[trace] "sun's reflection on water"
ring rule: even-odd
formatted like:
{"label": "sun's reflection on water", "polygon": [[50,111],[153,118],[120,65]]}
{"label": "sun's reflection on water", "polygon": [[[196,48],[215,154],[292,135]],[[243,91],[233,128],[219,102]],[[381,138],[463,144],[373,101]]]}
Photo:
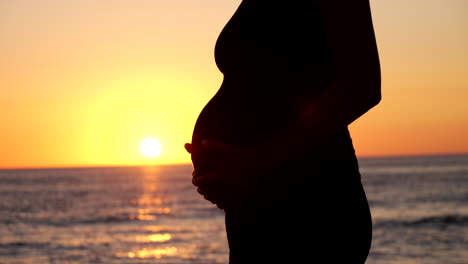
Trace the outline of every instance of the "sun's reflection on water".
{"label": "sun's reflection on water", "polygon": [[137,242],[166,242],[172,239],[172,236],[173,235],[165,233],[167,234],[155,234],[143,236],[139,236],[136,238]]}
{"label": "sun's reflection on water", "polygon": [[[142,167],[142,176],[141,181],[142,193],[135,199],[129,203],[137,208],[137,210],[132,218],[140,221],[146,221],[150,222],[156,220],[159,215],[166,215],[172,213],[172,208],[167,205],[163,191],[161,193],[160,168],[156,166]],[[116,254],[119,258],[142,259],[160,259],[166,257],[174,256],[179,253],[177,247],[169,246],[166,243],[173,239],[173,234],[167,232],[163,227],[155,225],[142,227],[143,230],[151,233],[145,235],[141,234],[134,237],[133,238],[136,242],[146,246],[146,247],[138,249],[133,248]],[[161,243],[161,245],[166,245],[166,247],[159,247],[155,248],[149,247],[152,243]]]}
{"label": "sun's reflection on water", "polygon": [[157,219],[156,215],[161,214],[167,214],[171,213],[171,208],[164,205],[164,198],[159,191],[160,191],[160,175],[161,171],[159,167],[155,166],[147,166],[142,168],[142,176],[141,180],[142,192],[140,196],[136,199],[130,201],[130,204],[138,207],[137,214],[133,215],[131,219],[136,219],[142,221],[152,221]]}
{"label": "sun's reflection on water", "polygon": [[177,248],[175,247],[168,247],[164,248],[158,248],[152,249],[144,248],[140,250],[128,252],[126,253],[118,253],[117,256],[123,258],[123,257],[143,259],[148,259],[152,258],[159,259],[166,256],[175,256],[177,252]]}

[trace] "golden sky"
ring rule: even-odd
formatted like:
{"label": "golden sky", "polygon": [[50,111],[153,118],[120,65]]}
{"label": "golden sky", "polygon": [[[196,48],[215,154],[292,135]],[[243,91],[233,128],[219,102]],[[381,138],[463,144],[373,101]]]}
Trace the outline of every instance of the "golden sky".
{"label": "golden sky", "polygon": [[[241,0],[169,0],[5,0],[0,2],[0,168],[31,167],[127,165],[180,163],[189,163],[190,158],[183,148],[183,144],[190,141],[193,127],[199,112],[217,90],[223,78],[214,63],[213,50],[217,36]],[[464,0],[375,0],[371,2],[382,66],[383,102],[350,126],[358,156],[406,155],[468,152],[468,33],[468,2]],[[139,151],[139,143],[148,136],[161,140],[163,151],[158,157],[147,159]]]}

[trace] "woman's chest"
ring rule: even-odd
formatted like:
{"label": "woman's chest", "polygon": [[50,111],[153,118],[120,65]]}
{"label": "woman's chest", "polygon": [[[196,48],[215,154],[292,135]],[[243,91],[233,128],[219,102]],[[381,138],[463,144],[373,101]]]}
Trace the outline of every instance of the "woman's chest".
{"label": "woman's chest", "polygon": [[277,73],[287,74],[296,72],[315,64],[322,64],[329,59],[329,54],[319,11],[313,1],[302,0],[291,2],[271,0],[273,1],[244,0],[222,31],[218,38],[215,49],[215,58],[219,69],[224,73],[245,73],[254,72],[258,75]]}

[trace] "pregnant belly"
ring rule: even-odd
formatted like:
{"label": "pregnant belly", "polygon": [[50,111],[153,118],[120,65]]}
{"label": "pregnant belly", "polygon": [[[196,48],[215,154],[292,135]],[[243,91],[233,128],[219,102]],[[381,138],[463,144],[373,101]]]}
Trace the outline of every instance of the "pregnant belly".
{"label": "pregnant belly", "polygon": [[278,106],[277,100],[271,98],[259,97],[240,98],[221,94],[217,94],[203,109],[198,118],[192,136],[192,163],[197,174],[202,175],[215,169],[223,158],[222,153],[215,153],[204,148],[201,144],[202,140],[207,139],[235,145],[237,146],[246,147],[256,144],[267,138],[285,124],[286,113],[284,112],[284,108]]}

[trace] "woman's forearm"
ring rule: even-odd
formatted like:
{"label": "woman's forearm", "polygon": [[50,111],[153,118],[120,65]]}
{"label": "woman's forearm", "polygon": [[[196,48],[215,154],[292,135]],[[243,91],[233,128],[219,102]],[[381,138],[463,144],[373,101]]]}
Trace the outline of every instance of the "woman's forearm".
{"label": "woman's forearm", "polygon": [[[264,175],[276,167],[278,167],[302,153],[313,148],[326,140],[361,116],[380,102],[380,78],[368,83],[346,82],[335,82],[329,87],[317,98],[304,107],[302,112],[298,114],[296,119],[277,133],[260,144],[247,151],[250,160],[254,163],[252,166],[256,168],[260,175]],[[360,84],[359,88],[352,87]],[[356,91],[362,91],[362,93],[356,93]],[[368,88],[363,88],[363,86],[368,86]]]}

